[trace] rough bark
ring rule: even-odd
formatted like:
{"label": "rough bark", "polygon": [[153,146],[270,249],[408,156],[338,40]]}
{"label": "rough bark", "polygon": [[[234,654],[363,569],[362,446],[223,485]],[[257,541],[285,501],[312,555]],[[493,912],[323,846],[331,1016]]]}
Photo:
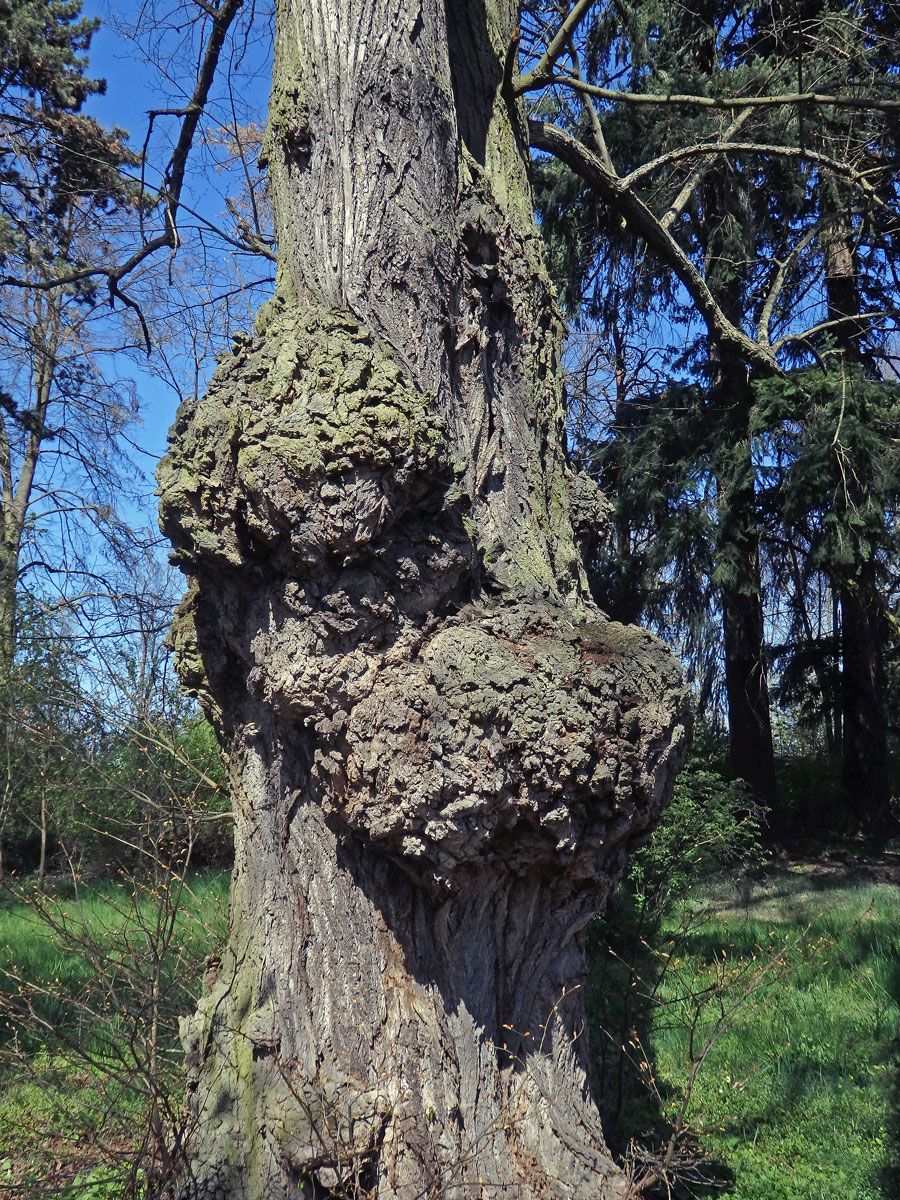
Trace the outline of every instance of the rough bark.
{"label": "rough bark", "polygon": [[568,472],[561,445],[560,321],[551,297],[526,180],[521,111],[504,93],[502,64],[517,28],[515,4],[422,0],[280,0],[267,150],[280,251],[278,294],[218,369],[206,397],[181,408],[160,474],[163,522],[190,583],[173,631],[181,673],[216,722],[229,768],[237,818],[230,940],[184,1033],[195,1117],[184,1196],[278,1200],[287,1196],[460,1197],[622,1196],[625,1182],[609,1158],[588,1086],[581,995],[584,926],[620,875],[629,846],[648,832],[666,803],[684,744],[684,697],[675,661],[650,634],[606,621],[588,600],[576,533],[606,512],[591,485]]}

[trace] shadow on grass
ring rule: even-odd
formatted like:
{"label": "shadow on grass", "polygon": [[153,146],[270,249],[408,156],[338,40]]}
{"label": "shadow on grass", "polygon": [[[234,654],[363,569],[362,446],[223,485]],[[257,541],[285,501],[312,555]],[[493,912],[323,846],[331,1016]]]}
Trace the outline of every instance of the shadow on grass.
{"label": "shadow on grass", "polygon": [[[652,1156],[663,1154],[673,1132],[673,1116],[682,1100],[653,1070],[653,1024],[661,962],[650,946],[653,931],[647,928],[629,897],[615,912],[595,920],[588,939],[588,978],[587,1003],[595,1094],[609,1148],[618,1161],[634,1163],[637,1174],[642,1161],[650,1165]],[[702,1154],[695,1139],[684,1138],[671,1192],[663,1184],[645,1193],[647,1197],[713,1197],[731,1189],[735,1176],[726,1163]]]}
{"label": "shadow on grass", "polygon": [[[847,881],[821,884],[821,909],[812,897],[797,920],[790,916],[798,890],[792,877],[742,912],[714,913],[708,923],[686,929],[677,942],[677,954],[690,964],[686,979],[714,979],[725,950],[729,962],[764,962],[784,953],[784,967],[776,991],[755,997],[747,1025],[708,1060],[703,1079],[715,1079],[715,1071],[729,1071],[735,1079],[753,1072],[753,1080],[737,1109],[726,1105],[714,1123],[725,1157],[733,1145],[742,1173],[750,1169],[747,1146],[769,1144],[766,1161],[760,1160],[760,1182],[771,1171],[782,1146],[815,1141],[831,1156],[835,1179],[843,1175],[841,1127],[857,1127],[848,1144],[867,1194],[893,1200],[900,1196],[900,1041],[896,1024],[900,1005],[900,896],[884,886],[861,891]],[[654,1028],[663,1036],[656,990],[666,957],[659,952],[673,950],[667,936],[643,923],[633,902],[620,896],[618,910],[595,924],[589,946],[590,978],[588,997],[597,1097],[611,1149],[622,1158],[632,1145],[663,1147],[672,1131],[669,1122],[683,1097],[655,1076]],[[721,1194],[734,1185],[734,1174],[724,1162],[698,1160],[698,1180],[690,1188],[697,1197]],[[802,1170],[814,1173],[826,1164],[809,1157],[801,1146]],[[762,904],[779,905],[780,917],[762,912]],[[785,1184],[792,1171],[784,1164]]]}
{"label": "shadow on grass", "polygon": [[[890,1160],[879,1174],[878,1182],[886,1200],[892,1200],[900,1195],[900,1030],[895,1030],[890,1049],[892,1060],[892,1101],[887,1131],[887,1144],[891,1149]],[[885,973],[884,986],[896,1006],[900,1009],[900,960],[895,955]]]}
{"label": "shadow on grass", "polygon": [[814,909],[819,902],[832,905],[836,896],[843,892],[844,898],[837,906],[838,915],[853,905],[855,896],[879,892],[900,919],[900,855],[891,855],[879,860],[848,861],[847,857],[793,861],[789,866],[769,865],[747,873],[737,881],[710,889],[709,905],[715,912],[741,914],[750,919],[768,920],[772,914],[766,910],[777,909],[781,919],[795,920],[805,916],[815,917]]}

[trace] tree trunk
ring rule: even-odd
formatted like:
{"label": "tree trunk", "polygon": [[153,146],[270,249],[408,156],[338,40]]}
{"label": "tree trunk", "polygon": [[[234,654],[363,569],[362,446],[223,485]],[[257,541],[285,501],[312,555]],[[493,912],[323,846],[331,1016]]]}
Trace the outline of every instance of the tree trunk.
{"label": "tree trunk", "polygon": [[502,62],[515,49],[516,5],[490,0],[279,0],[267,150],[280,253],[277,295],[217,371],[206,397],[181,408],[160,475],[163,521],[190,583],[173,631],[182,678],[199,694],[219,733],[231,777],[237,827],[229,944],[194,1017],[184,1025],[194,1121],[183,1196],[278,1200],[284,1197],[608,1197],[624,1195],[624,1178],[609,1158],[588,1086],[582,1005],[583,929],[620,875],[628,848],[651,828],[667,801],[684,745],[684,696],[675,660],[650,634],[605,621],[589,601],[574,527],[602,511],[590,485],[567,472],[561,442],[560,320],[551,297],[527,184],[522,112],[504,96]]}
{"label": "tree trunk", "polygon": [[[891,811],[892,796],[886,710],[887,698],[884,655],[888,627],[884,612],[884,600],[879,592],[876,566],[871,557],[839,568],[833,580],[839,597],[841,637],[842,799],[846,813],[873,841],[882,842],[897,830]],[[829,320],[845,320],[845,324],[836,327],[837,341],[846,363],[867,366],[861,345],[861,326],[857,319],[861,308],[851,231],[839,221],[825,241],[825,277]],[[853,473],[848,480],[849,503],[858,505],[866,484]]]}
{"label": "tree trunk", "polygon": [[717,569],[720,577],[730,758],[733,774],[744,781],[755,801],[772,814],[778,800],[764,648],[764,622],[759,557],[759,535],[756,523],[755,477],[749,430],[751,398],[745,365],[729,356],[715,360],[714,403],[723,416],[723,459],[717,472],[718,498]]}
{"label": "tree trunk", "polygon": [[[755,470],[750,431],[753,397],[747,363],[726,345],[709,336],[710,398],[712,413],[713,460],[716,464],[717,524],[715,575],[718,581],[722,611],[730,761],[735,776],[744,781],[753,799],[773,816],[777,811],[777,787],[766,669]],[[727,170],[712,173],[702,184],[706,279],[725,316],[737,329],[744,323],[752,238],[745,187],[736,173]],[[708,58],[710,71],[718,51],[708,29],[698,30],[699,53]]]}
{"label": "tree trunk", "polygon": [[875,580],[867,580],[865,565],[856,584],[843,586],[840,590],[842,649],[841,697],[843,718],[842,795],[847,812],[858,821],[866,835],[877,843],[887,840],[895,830],[891,809],[891,782],[889,764],[886,711],[887,690],[883,663],[884,617],[870,598],[876,591]]}
{"label": "tree trunk", "polygon": [[46,865],[48,830],[48,815],[46,791],[46,787],[42,787],[40,811],[40,846],[37,882],[39,890],[43,890],[46,874]]}
{"label": "tree trunk", "polygon": [[833,698],[833,719],[835,734],[835,755],[843,759],[843,717],[841,689],[842,685],[841,672],[841,647],[842,643],[840,598],[839,593],[832,583],[831,590],[832,613],[831,624],[834,647],[832,659],[833,679],[831,694]]}
{"label": "tree trunk", "polygon": [[758,562],[750,552],[743,559],[743,582],[734,587],[722,587],[726,691],[728,708],[730,763],[735,776],[744,781],[755,800],[771,814],[777,800],[777,790],[768,691],[763,654],[763,619]]}
{"label": "tree trunk", "polygon": [[19,537],[14,543],[0,545],[0,692],[4,704],[13,700],[9,693],[15,656],[18,612],[17,596],[19,567]]}

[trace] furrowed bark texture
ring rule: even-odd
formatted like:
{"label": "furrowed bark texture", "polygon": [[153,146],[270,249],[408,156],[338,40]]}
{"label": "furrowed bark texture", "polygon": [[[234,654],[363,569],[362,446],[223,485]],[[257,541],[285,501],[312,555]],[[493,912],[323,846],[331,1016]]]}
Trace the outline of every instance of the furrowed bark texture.
{"label": "furrowed bark texture", "polygon": [[280,0],[267,152],[281,250],[277,295],[218,369],[206,397],[181,409],[160,474],[163,522],[190,582],[173,631],[181,674],[216,722],[231,774],[237,825],[231,939],[196,1014],[184,1027],[195,1117],[183,1196],[280,1200],[285,1196],[460,1197],[609,1197],[625,1194],[589,1094],[581,996],[584,926],[621,874],[628,848],[648,832],[667,801],[684,743],[684,698],[676,662],[650,634],[606,621],[588,601],[577,544],[606,512],[591,484],[571,476],[562,453],[561,326],[549,289],[527,184],[521,112],[503,94],[501,65],[516,31],[517,6],[490,0]]}

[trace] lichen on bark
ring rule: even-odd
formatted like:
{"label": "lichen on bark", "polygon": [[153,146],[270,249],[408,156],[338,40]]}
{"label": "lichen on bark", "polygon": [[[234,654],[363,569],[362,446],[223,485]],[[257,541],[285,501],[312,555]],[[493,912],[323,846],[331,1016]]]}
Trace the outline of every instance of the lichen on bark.
{"label": "lichen on bark", "polygon": [[267,146],[281,255],[277,296],[221,362],[204,397],[181,406],[159,474],[162,524],[191,583],[173,632],[180,673],[216,723],[231,778],[236,836],[230,936],[217,976],[184,1028],[194,1117],[183,1195],[202,1200],[364,1195],[379,1199],[620,1196],[625,1182],[608,1156],[589,1088],[579,984],[584,975],[583,928],[619,878],[629,847],[646,835],[666,803],[684,746],[684,694],[674,659],[652,635],[608,622],[590,601],[579,548],[594,537],[605,508],[592,482],[571,473],[562,446],[561,322],[549,288],[527,188],[521,114],[504,95],[499,57],[514,33],[515,5],[475,0],[279,0],[275,85]]}
{"label": "lichen on bark", "polygon": [[387,348],[349,315],[308,307],[286,311],[282,304],[261,339],[237,340],[232,353],[222,362],[204,398],[182,405],[172,434],[173,450],[159,469],[162,523],[177,544],[187,542],[211,562],[240,567],[248,558],[273,556],[293,574],[353,552],[399,516],[428,490],[436,475],[449,480],[447,435],[434,409],[434,400],[411,385]]}

